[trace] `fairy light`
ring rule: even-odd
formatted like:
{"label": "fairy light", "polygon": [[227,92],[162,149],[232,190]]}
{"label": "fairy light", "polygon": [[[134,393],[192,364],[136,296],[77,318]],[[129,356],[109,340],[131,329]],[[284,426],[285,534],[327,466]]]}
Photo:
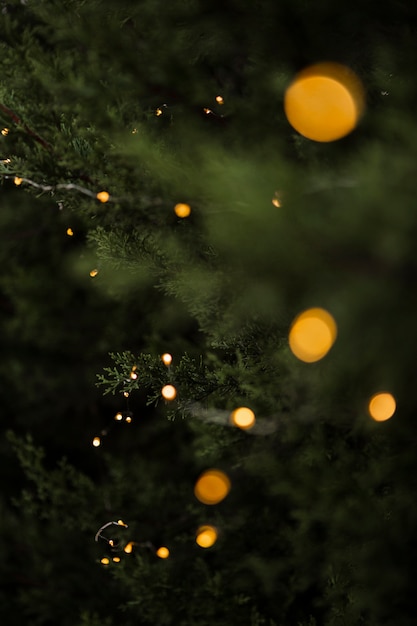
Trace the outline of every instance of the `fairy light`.
{"label": "fairy light", "polygon": [[109,193],[106,191],[102,191],[96,194],[96,198],[101,202],[104,203],[108,202],[108,201],[110,197]]}
{"label": "fairy light", "polygon": [[255,423],[255,414],[250,408],[246,407],[239,407],[233,411],[230,417],[232,424],[244,430],[249,429],[253,427]]}
{"label": "fairy light", "polygon": [[138,133],[138,129],[136,128],[135,127],[132,131],[132,134],[137,134]]}
{"label": "fairy light", "polygon": [[103,557],[100,562],[104,565],[108,565],[110,562],[109,558],[105,557]]}
{"label": "fairy light", "polygon": [[1,163],[6,164],[7,164],[11,163],[11,159],[9,158],[5,158],[7,159],[3,159],[2,158]]}
{"label": "fairy light", "polygon": [[388,420],[393,416],[396,410],[396,401],[393,395],[387,392],[380,392],[373,395],[369,401],[368,410],[370,415],[374,420],[379,422]]}
{"label": "fairy light", "polygon": [[134,542],[129,542],[124,548],[124,552],[128,554],[132,553],[134,544]]}
{"label": "fairy light", "polygon": [[114,545],[114,540],[110,539],[108,542],[111,547],[114,547],[115,543]]}
{"label": "fairy light", "polygon": [[209,115],[213,113],[214,112],[210,109],[206,107],[206,108],[203,109],[204,113],[207,115]]}
{"label": "fairy light", "polygon": [[319,308],[311,308],[298,315],[293,322],[289,334],[289,341],[290,349],[297,358],[307,363],[313,363],[323,358],[334,344],[337,334],[337,328],[335,320],[330,313],[323,309]]}
{"label": "fairy light", "polygon": [[196,537],[196,542],[200,547],[204,548],[208,548],[212,546],[217,540],[218,535],[217,531],[213,526],[209,525],[200,526],[197,530]]}
{"label": "fairy light", "polygon": [[272,199],[272,203],[275,207],[279,208],[282,206],[280,198],[278,192],[275,192],[274,196]]}
{"label": "fairy light", "polygon": [[174,211],[177,216],[177,217],[184,218],[188,217],[191,213],[191,208],[188,204],[184,203],[179,203],[174,206]]}
{"label": "fairy light", "polygon": [[4,136],[7,136],[9,134],[9,130],[8,128],[4,128],[1,130],[1,134]]}
{"label": "fairy light", "polygon": [[162,362],[168,367],[172,362],[173,358],[171,354],[167,353],[164,353],[161,357]]}
{"label": "fairy light", "polygon": [[136,372],[132,371],[130,374],[130,378],[133,380],[136,380],[138,378],[138,374]]}
{"label": "fairy light", "polygon": [[162,109],[158,107],[155,111],[155,115],[157,116],[161,116],[163,113]]}
{"label": "fairy light", "polygon": [[230,480],[226,474],[220,470],[216,469],[209,469],[202,474],[198,479],[195,485],[194,490],[195,497],[201,502],[205,504],[212,505],[219,503],[227,496],[231,488],[231,484]]}
{"label": "fairy light", "polygon": [[126,391],[123,393],[124,397],[128,398],[130,394],[128,394],[130,393]]}
{"label": "fairy light", "polygon": [[92,445],[95,447],[99,447],[101,445],[101,441],[100,437],[94,437],[93,442],[92,440]]}
{"label": "fairy light", "polygon": [[132,422],[132,418],[129,414],[128,416],[126,416],[125,420],[127,423],[131,423]]}
{"label": "fairy light", "polygon": [[66,231],[66,234],[69,236],[73,236],[74,234],[73,230],[70,228],[69,227]]}
{"label": "fairy light", "polygon": [[118,563],[121,561],[120,557],[113,557],[113,562]]}
{"label": "fairy light", "polygon": [[117,525],[124,526],[122,527],[128,528],[128,526],[123,520],[119,519],[117,522]]}
{"label": "fairy light", "polygon": [[121,421],[123,418],[123,416],[121,412],[118,412],[114,417],[115,420],[117,421]]}
{"label": "fairy light", "polygon": [[219,105],[223,105],[224,104],[224,100],[222,96],[221,95],[217,95],[215,99],[216,101]]}
{"label": "fairy light", "polygon": [[164,546],[161,546],[157,551],[156,549],[156,554],[159,558],[164,559],[168,558],[170,554],[170,552],[168,548]]}
{"label": "fairy light", "polygon": [[162,388],[161,393],[164,399],[170,401],[174,400],[177,394],[176,388],[172,385],[166,385]]}
{"label": "fairy light", "polygon": [[23,180],[22,178],[15,176],[14,179],[14,183],[16,186],[20,186],[22,184]]}
{"label": "fairy light", "polygon": [[100,271],[96,268],[92,269],[89,273],[90,277],[96,277],[99,272]]}

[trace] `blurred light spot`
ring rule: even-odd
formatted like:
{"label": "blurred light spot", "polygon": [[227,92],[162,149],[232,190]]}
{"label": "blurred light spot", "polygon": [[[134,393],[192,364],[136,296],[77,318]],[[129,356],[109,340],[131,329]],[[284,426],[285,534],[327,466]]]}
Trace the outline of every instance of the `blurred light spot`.
{"label": "blurred light spot", "polygon": [[116,413],[116,414],[114,418],[117,421],[121,421],[123,418],[123,416],[121,412],[120,412]]}
{"label": "blurred light spot", "polygon": [[389,419],[394,415],[396,408],[396,402],[394,397],[389,393],[385,392],[381,392],[372,396],[368,408],[370,415],[375,421],[385,421]]}
{"label": "blurred light spot", "polygon": [[155,115],[157,116],[161,116],[163,112],[161,108],[158,107],[155,111]]}
{"label": "blurred light spot", "polygon": [[171,363],[173,358],[171,354],[167,353],[164,353],[161,357],[161,359],[166,366],[169,366]]}
{"label": "blurred light spot", "polygon": [[69,236],[73,236],[74,234],[73,230],[70,228],[68,228],[66,232],[67,235]]}
{"label": "blurred light spot", "polygon": [[120,557],[113,557],[113,562],[118,563],[121,561]]}
{"label": "blurred light spot", "polygon": [[14,177],[14,184],[17,186],[21,185],[23,181],[23,179],[19,177],[15,176],[17,177]]}
{"label": "blurred light spot", "polygon": [[101,445],[101,441],[99,437],[94,437],[92,444],[95,447],[99,447]]}
{"label": "blurred light spot", "polygon": [[175,214],[179,217],[181,218],[185,218],[189,216],[191,212],[191,208],[188,204],[184,203],[179,203],[175,205],[174,210]]}
{"label": "blurred light spot", "polygon": [[97,193],[96,197],[100,202],[105,203],[109,200],[110,196],[108,192],[106,191],[102,191],[98,193]]}
{"label": "blurred light spot", "polygon": [[95,277],[99,272],[100,271],[96,268],[95,268],[91,270],[89,274],[90,274],[91,277]]}
{"label": "blurred light spot", "polygon": [[215,469],[211,469],[204,472],[198,479],[194,488],[194,493],[197,499],[204,504],[213,505],[218,503],[224,499],[229,493],[231,486],[228,476],[222,471]]}
{"label": "blurred light spot", "polygon": [[334,318],[326,310],[319,308],[312,308],[305,311],[295,318],[291,327],[289,335],[289,342],[290,348],[295,356],[304,362],[311,363],[319,360],[325,356],[332,346],[336,338],[337,332],[337,327]]}
{"label": "blurred light spot", "polygon": [[138,132],[137,128],[135,128],[132,130],[132,134],[137,134]]}
{"label": "blurred light spot", "polygon": [[203,109],[206,115],[208,115],[213,113],[211,109],[207,108],[205,108]]}
{"label": "blurred light spot", "polygon": [[124,520],[119,519],[117,523],[119,523],[117,524],[127,528],[129,526],[122,521]]}
{"label": "blurred light spot", "polygon": [[218,535],[216,529],[212,526],[206,525],[204,526],[200,526],[197,531],[196,538],[196,542],[200,547],[204,548],[208,548],[212,546],[216,542]]}
{"label": "blurred light spot", "polygon": [[288,121],[294,129],[307,138],[320,142],[327,142],[339,139],[347,135],[355,128],[364,108],[364,91],[361,83],[357,76],[348,68],[336,63],[319,63],[306,68],[297,75],[286,91],[284,99],[284,108]]}
{"label": "blurred light spot", "polygon": [[136,380],[138,378],[138,374],[134,371],[133,370],[130,374],[130,378],[133,380]]}
{"label": "blurred light spot", "polygon": [[128,553],[132,553],[134,544],[134,542],[129,542],[124,548],[124,552],[130,554]]}
{"label": "blurred light spot", "polygon": [[164,398],[165,399],[169,401],[174,400],[177,394],[176,388],[172,385],[165,385],[162,389],[161,393]]}
{"label": "blurred light spot", "polygon": [[131,423],[132,422],[132,418],[129,414],[128,416],[126,416],[125,420],[127,423]]}
{"label": "blurred light spot", "polygon": [[127,397],[125,398],[129,397],[129,392],[126,391],[123,393],[124,397]]}
{"label": "blurred light spot", "polygon": [[222,96],[221,95],[217,95],[219,96],[215,96],[217,97],[215,98],[217,103],[221,105],[224,104],[224,100]]}
{"label": "blurred light spot", "polygon": [[156,551],[156,554],[159,558],[164,559],[168,558],[170,553],[168,548],[163,546]]}
{"label": "blurred light spot", "polygon": [[104,565],[108,565],[110,562],[109,558],[105,557],[103,557],[100,562]]}
{"label": "blurred light spot", "polygon": [[1,134],[4,136],[7,136],[9,134],[9,130],[8,128],[4,128],[1,130]]}
{"label": "blurred light spot", "polygon": [[250,408],[246,407],[240,407],[231,412],[231,422],[236,426],[242,429],[249,429],[253,427],[255,423],[255,414]]}

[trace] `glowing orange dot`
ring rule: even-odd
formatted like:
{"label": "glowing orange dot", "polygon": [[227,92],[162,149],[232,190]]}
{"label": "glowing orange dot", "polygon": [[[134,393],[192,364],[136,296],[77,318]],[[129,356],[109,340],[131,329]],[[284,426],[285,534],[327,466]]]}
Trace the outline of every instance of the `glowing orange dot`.
{"label": "glowing orange dot", "polygon": [[156,551],[156,554],[159,558],[164,559],[168,558],[170,553],[168,548],[163,546]]}
{"label": "glowing orange dot", "polygon": [[124,520],[119,519],[117,523],[119,523],[117,524],[127,528],[129,526],[122,521]]}
{"label": "glowing orange dot", "polygon": [[196,542],[200,547],[204,548],[208,548],[212,546],[216,542],[218,535],[217,531],[214,527],[209,525],[200,526],[197,531],[196,538]]}
{"label": "glowing orange dot", "polygon": [[107,557],[103,557],[100,562],[104,565],[108,565],[110,562],[110,561]]}
{"label": "glowing orange dot", "polygon": [[390,393],[386,392],[381,392],[372,396],[368,406],[369,413],[372,418],[376,421],[385,421],[389,419],[394,415],[396,408],[396,402],[394,397]]}
{"label": "glowing orange dot", "polygon": [[246,407],[239,407],[233,411],[230,417],[232,424],[242,429],[249,429],[253,427],[255,423],[255,414],[250,408]]}
{"label": "glowing orange dot", "polygon": [[22,184],[23,180],[22,178],[16,176],[15,178],[14,176],[14,182],[16,186],[18,186]]}
{"label": "glowing orange dot", "polygon": [[89,274],[90,274],[91,277],[96,277],[99,272],[97,268],[95,268],[91,270]]}
{"label": "glowing orange dot", "polygon": [[222,471],[215,469],[210,469],[203,473],[198,479],[194,488],[194,494],[198,500],[205,504],[212,505],[216,504],[223,500],[228,494],[231,488],[231,484],[227,475]]}
{"label": "glowing orange dot", "polygon": [[133,380],[136,380],[138,378],[138,374],[136,372],[132,371],[130,374],[130,378]]}
{"label": "glowing orange dot", "polygon": [[224,104],[224,100],[222,96],[221,95],[217,95],[219,96],[215,96],[217,97],[215,98],[217,103],[221,105]]}
{"label": "glowing orange dot", "polygon": [[120,557],[113,557],[113,562],[118,563],[121,561]]}
{"label": "glowing orange dot", "polygon": [[131,423],[132,421],[132,417],[130,416],[126,416],[125,420],[127,423]]}
{"label": "glowing orange dot", "polygon": [[350,133],[355,128],[364,108],[364,93],[362,85],[358,78],[348,67],[335,63],[320,63],[311,66],[299,73],[286,91],[284,101],[284,109],[289,123],[302,135],[317,142],[327,142],[339,139]]}
{"label": "glowing orange dot", "polygon": [[176,388],[172,385],[165,385],[162,389],[161,393],[164,398],[165,399],[169,401],[174,400],[177,394]]}
{"label": "glowing orange dot", "polygon": [[161,359],[166,366],[169,366],[172,362],[173,358],[171,354],[168,353],[164,353],[161,357]]}
{"label": "glowing orange dot", "polygon": [[121,412],[120,412],[116,413],[116,414],[114,418],[117,421],[121,421],[123,418],[123,416]]}
{"label": "glowing orange dot", "polygon": [[187,204],[183,203],[179,203],[175,205],[174,210],[177,216],[181,218],[185,218],[189,216],[191,212],[191,207]]}
{"label": "glowing orange dot", "polygon": [[73,236],[74,234],[73,230],[70,228],[68,228],[66,232],[67,235],[69,236]]}
{"label": "glowing orange dot", "polygon": [[101,443],[100,437],[94,437],[92,444],[94,447],[98,447],[102,444]]}
{"label": "glowing orange dot", "polygon": [[96,196],[99,201],[103,203],[105,203],[109,200],[110,196],[108,192],[106,191],[102,191],[98,193],[97,192]]}
{"label": "glowing orange dot", "polygon": [[290,348],[295,356],[304,362],[311,363],[319,360],[325,356],[332,346],[336,338],[337,332],[337,327],[334,318],[326,310],[319,308],[313,308],[305,311],[295,318],[290,330],[289,337],[289,342]]}
{"label": "glowing orange dot", "polygon": [[155,111],[155,115],[157,116],[161,116],[163,113],[162,109],[161,108],[157,108]]}
{"label": "glowing orange dot", "polygon": [[124,548],[124,552],[127,553],[132,553],[134,544],[134,542],[129,542]]}

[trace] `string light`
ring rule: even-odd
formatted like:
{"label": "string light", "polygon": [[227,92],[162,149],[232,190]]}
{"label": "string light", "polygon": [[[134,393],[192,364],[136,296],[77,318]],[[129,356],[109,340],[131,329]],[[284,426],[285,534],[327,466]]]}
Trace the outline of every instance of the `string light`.
{"label": "string light", "polygon": [[121,421],[123,418],[123,416],[121,412],[120,412],[116,413],[116,414],[114,418],[117,421]]}
{"label": "string light", "polygon": [[396,410],[396,403],[395,399],[391,393],[385,392],[380,392],[373,395],[369,402],[368,409],[370,416],[376,421],[385,421],[391,418],[394,414]]}
{"label": "string light", "polygon": [[275,207],[279,208],[283,205],[281,205],[281,200],[280,200],[278,192],[275,192],[274,196],[272,199],[272,203]]}
{"label": "string light", "polygon": [[120,557],[113,557],[113,562],[118,563],[121,561]]}
{"label": "string light", "polygon": [[110,562],[109,558],[105,557],[103,557],[100,562],[104,565],[108,565]]}
{"label": "string light", "polygon": [[0,162],[4,164],[8,164],[11,163],[11,159],[9,158],[5,158],[7,159],[2,159]]}
{"label": "string light", "polygon": [[184,218],[188,217],[191,213],[191,208],[188,204],[184,203],[179,203],[175,205],[174,210],[174,211],[177,216],[177,217]]}
{"label": "string light", "polygon": [[171,354],[167,353],[164,353],[161,357],[162,362],[168,367],[172,362],[173,358]]}
{"label": "string light", "polygon": [[132,418],[129,414],[128,416],[126,416],[125,420],[127,423],[131,423],[132,422]]}
{"label": "string light", "polygon": [[119,519],[117,523],[117,525],[123,526],[123,527],[127,528],[128,526],[127,524],[122,521],[124,520]]}
{"label": "string light", "polygon": [[289,334],[289,341],[290,349],[296,357],[305,362],[310,363],[317,361],[324,357],[333,345],[337,335],[337,328],[335,320],[326,310],[319,308],[311,308],[298,315],[293,322]]}
{"label": "string light", "polygon": [[217,531],[213,526],[209,525],[200,526],[197,530],[196,537],[196,542],[200,547],[204,548],[208,548],[212,546],[217,540],[218,535]]}
{"label": "string light", "polygon": [[224,100],[222,96],[221,95],[217,95],[215,99],[216,101],[219,105],[223,105],[224,104]]}
{"label": "string light", "polygon": [[137,134],[138,133],[138,129],[136,128],[135,127],[132,131],[132,134]]}
{"label": "string light", "polygon": [[89,273],[89,275],[92,277],[98,276],[97,275],[99,272],[100,271],[96,268],[92,269]]}
{"label": "string light", "polygon": [[166,385],[162,388],[161,393],[165,400],[171,401],[174,400],[177,394],[176,388],[172,385]]}
{"label": "string light", "polygon": [[250,408],[246,407],[239,407],[232,412],[230,417],[231,423],[240,428],[244,430],[249,429],[253,427],[255,423],[255,414]]}
{"label": "string light", "polygon": [[124,548],[124,552],[128,554],[132,553],[134,544],[134,542],[129,542]]}
{"label": "string light", "polygon": [[102,191],[96,194],[96,197],[100,202],[105,203],[109,201],[110,195],[107,191]]}
{"label": "string light", "polygon": [[208,108],[204,108],[203,110],[206,115],[214,114],[213,113],[213,111],[212,110]]}
{"label": "string light", "polygon": [[128,398],[130,394],[128,394],[130,393],[126,391],[123,393],[124,397]]}
{"label": "string light", "polygon": [[155,111],[155,115],[157,116],[161,116],[163,113],[162,109],[158,107]]}
{"label": "string light", "polygon": [[73,236],[74,234],[73,230],[70,228],[69,227],[66,231],[66,234],[69,236]]}
{"label": "string light", "polygon": [[164,559],[168,558],[170,554],[170,552],[168,548],[164,546],[161,546],[160,548],[156,550],[156,554],[159,558]]}
{"label": "string light", "polygon": [[8,128],[4,128],[1,130],[1,134],[4,136],[7,136],[9,134],[9,130]]}
{"label": "string light", "polygon": [[14,179],[14,183],[16,186],[20,186],[22,184],[23,180],[22,178],[15,176]]}
{"label": "string light", "polygon": [[93,442],[92,440],[92,445],[95,447],[99,447],[101,445],[101,441],[100,437],[94,437]]}
{"label": "string light", "polygon": [[219,503],[227,496],[231,488],[231,483],[227,475],[223,472],[217,469],[209,469],[202,474],[198,479],[195,485],[194,490],[195,497],[201,502],[205,504],[212,505]]}
{"label": "string light", "polygon": [[132,371],[130,374],[130,378],[133,380],[136,380],[138,378],[138,374],[136,372]]}

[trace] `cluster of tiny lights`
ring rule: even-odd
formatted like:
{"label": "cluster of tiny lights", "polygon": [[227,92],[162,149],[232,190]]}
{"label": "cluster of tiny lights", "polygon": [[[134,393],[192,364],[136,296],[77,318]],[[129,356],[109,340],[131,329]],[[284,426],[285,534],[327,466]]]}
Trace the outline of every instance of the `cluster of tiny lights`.
{"label": "cluster of tiny lights", "polygon": [[227,475],[223,472],[217,469],[211,469],[204,472],[198,479],[195,485],[194,490],[195,497],[201,502],[205,504],[212,505],[219,503],[227,496],[231,488],[231,483]]}
{"label": "cluster of tiny lights", "polygon": [[200,547],[204,548],[208,548],[212,546],[217,540],[218,535],[216,530],[213,526],[207,525],[203,525],[205,526],[201,526],[197,529],[196,538],[196,542]]}
{"label": "cluster of tiny lights", "polygon": [[164,559],[168,558],[170,553],[168,548],[163,546],[156,550],[156,554],[159,558]]}
{"label": "cluster of tiny lights", "polygon": [[298,315],[293,322],[289,334],[289,341],[290,349],[297,358],[307,363],[315,362],[323,358],[328,352],[334,343],[337,335],[337,328],[335,320],[326,310],[319,308],[311,308]]}
{"label": "cluster of tiny lights", "polygon": [[166,385],[162,388],[161,393],[164,399],[170,401],[174,400],[177,394],[176,388],[172,385]]}
{"label": "cluster of tiny lights", "polygon": [[174,208],[174,212],[178,216],[176,217],[185,218],[189,216],[191,212],[191,208],[188,204],[184,203],[177,203]]}
{"label": "cluster of tiny lights", "polygon": [[340,139],[353,131],[364,109],[364,92],[362,84],[358,78],[348,67],[335,63],[319,63],[308,67],[299,73],[287,89],[284,98],[284,110],[289,123],[299,133],[309,139],[319,142],[328,142]]}
{"label": "cluster of tiny lights", "polygon": [[244,430],[249,429],[253,427],[255,423],[255,414],[250,408],[246,407],[239,407],[232,412],[230,418],[232,424]]}
{"label": "cluster of tiny lights", "polygon": [[109,200],[110,196],[108,192],[104,191],[100,191],[102,192],[97,193],[96,197],[100,202],[105,203]]}
{"label": "cluster of tiny lights", "polygon": [[67,235],[69,236],[73,236],[74,234],[73,230],[70,228],[68,228],[66,232]]}
{"label": "cluster of tiny lights", "polygon": [[89,274],[92,278],[93,277],[97,276],[98,272],[99,272],[97,268],[95,268],[91,270]]}
{"label": "cluster of tiny lights", "polygon": [[99,447],[101,445],[101,441],[99,437],[94,437],[93,441],[92,443],[94,447]]}
{"label": "cluster of tiny lights", "polygon": [[368,409],[370,415],[374,420],[379,422],[388,420],[393,416],[396,410],[396,403],[395,399],[392,394],[385,392],[380,392],[373,395],[369,402]]}
{"label": "cluster of tiny lights", "polygon": [[173,358],[171,354],[167,353],[164,353],[161,357],[162,362],[168,367],[172,362]]}

